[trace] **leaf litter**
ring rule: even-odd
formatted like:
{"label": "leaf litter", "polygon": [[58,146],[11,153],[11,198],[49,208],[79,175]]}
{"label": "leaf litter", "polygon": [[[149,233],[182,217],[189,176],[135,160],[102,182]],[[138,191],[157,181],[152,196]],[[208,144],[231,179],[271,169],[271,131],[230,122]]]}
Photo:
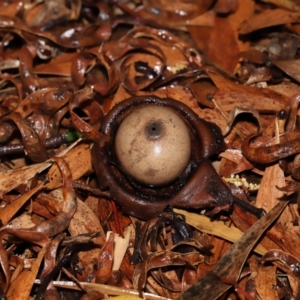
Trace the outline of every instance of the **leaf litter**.
{"label": "leaf litter", "polygon": [[[5,0],[0,3],[0,194],[1,198],[0,221],[0,293],[2,299],[62,299],[102,299],[119,295],[125,299],[143,298],[150,299],[298,299],[300,294],[299,283],[299,148],[299,62],[300,6],[297,0],[256,1],[252,0],[184,1],[169,2],[152,0],[123,1],[23,1]],[[123,119],[137,107],[150,104],[168,106],[177,111],[188,127],[193,146],[188,167],[176,180],[161,187],[146,186],[132,179],[120,166],[113,147],[115,133]]]}

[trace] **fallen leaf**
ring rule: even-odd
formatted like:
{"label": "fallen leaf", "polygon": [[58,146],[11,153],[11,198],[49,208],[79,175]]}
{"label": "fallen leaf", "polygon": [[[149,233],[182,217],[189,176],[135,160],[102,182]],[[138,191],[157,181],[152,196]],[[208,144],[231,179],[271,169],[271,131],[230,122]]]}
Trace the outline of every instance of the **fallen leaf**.
{"label": "fallen leaf", "polygon": [[231,285],[222,282],[223,279],[227,281],[236,282],[240,274],[242,268],[250,252],[266,229],[271,225],[284,209],[288,202],[279,202],[270,212],[255,223],[229,250],[208,273],[190,288],[181,295],[178,299],[216,299],[229,289]]}

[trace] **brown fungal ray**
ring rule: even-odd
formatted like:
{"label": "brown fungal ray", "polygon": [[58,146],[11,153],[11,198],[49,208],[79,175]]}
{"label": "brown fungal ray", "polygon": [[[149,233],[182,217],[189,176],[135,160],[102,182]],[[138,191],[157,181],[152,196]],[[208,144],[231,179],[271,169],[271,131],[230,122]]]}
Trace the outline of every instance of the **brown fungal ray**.
{"label": "brown fungal ray", "polygon": [[[117,202],[125,213],[145,220],[157,217],[163,210],[168,203],[176,207],[196,209],[206,207],[214,208],[216,212],[222,210],[227,209],[232,205],[234,198],[230,191],[222,181],[213,167],[207,158],[221,151],[225,146],[220,129],[215,125],[200,119],[192,110],[182,103],[173,99],[166,98],[164,99],[152,96],[146,97],[133,97],[122,102],[116,106],[104,117],[101,128],[101,133],[103,134],[95,144],[92,150],[92,158],[94,167],[99,183],[101,189],[109,189],[110,197]],[[166,106],[175,110],[183,119],[186,124],[191,135],[192,145],[192,151],[190,161],[182,176],[167,186],[143,186],[136,183],[124,171],[118,163],[114,150],[114,137],[117,130],[123,119],[127,116],[137,107],[145,106],[154,104],[161,106]]]}
{"label": "brown fungal ray", "polygon": [[[178,194],[173,197],[166,199],[159,197],[145,198],[136,193],[132,190],[121,187],[119,181],[114,175],[101,152],[99,144],[95,144],[92,151],[94,165],[98,163],[95,169],[99,182],[101,188],[109,187],[110,193],[110,197],[118,203],[122,209],[123,212],[141,219],[148,220],[158,216],[163,211],[167,204],[171,204],[175,207],[186,208],[195,208],[222,206],[229,208],[233,201],[233,197],[229,190],[222,181],[211,164],[207,159],[203,159],[196,173]],[[94,160],[96,152],[97,154],[97,161],[96,163]]]}

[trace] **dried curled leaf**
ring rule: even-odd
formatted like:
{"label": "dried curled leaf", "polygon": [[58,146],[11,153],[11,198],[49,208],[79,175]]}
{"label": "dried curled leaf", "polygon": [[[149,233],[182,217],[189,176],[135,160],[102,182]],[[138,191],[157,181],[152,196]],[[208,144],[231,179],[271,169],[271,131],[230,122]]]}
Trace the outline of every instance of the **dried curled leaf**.
{"label": "dried curled leaf", "polygon": [[279,250],[270,250],[264,255],[263,256],[260,261],[263,265],[265,262],[269,262],[280,261],[284,266],[286,271],[292,275],[298,277],[300,276],[300,264],[298,259],[292,255],[283,251]]}
{"label": "dried curled leaf", "polygon": [[266,164],[277,161],[295,154],[300,153],[300,142],[297,134],[292,133],[288,133],[283,136],[284,141],[282,143],[269,146],[251,147],[251,142],[257,135],[253,135],[248,137],[243,141],[242,146],[242,153],[249,161],[260,164]]}
{"label": "dried curled leaf", "polygon": [[240,107],[235,107],[229,114],[227,120],[227,126],[225,132],[222,134],[226,135],[228,134],[232,127],[235,120],[238,115],[245,113],[250,113],[257,120],[258,124],[258,133],[261,133],[261,128],[260,119],[257,111],[252,108],[248,106],[242,106]]}

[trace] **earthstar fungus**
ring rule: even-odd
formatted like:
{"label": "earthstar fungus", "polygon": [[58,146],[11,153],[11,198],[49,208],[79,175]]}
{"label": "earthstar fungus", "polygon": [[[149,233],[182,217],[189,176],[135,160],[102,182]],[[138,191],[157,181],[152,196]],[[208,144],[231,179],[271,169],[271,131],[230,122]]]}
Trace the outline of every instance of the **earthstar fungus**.
{"label": "earthstar fungus", "polygon": [[[111,198],[121,207],[123,212],[141,219],[147,220],[158,216],[169,203],[175,207],[188,209],[213,208],[213,213],[228,209],[236,199],[231,193],[229,188],[225,185],[209,161],[210,157],[217,154],[226,148],[219,126],[199,118],[197,114],[183,103],[170,98],[160,98],[153,96],[138,96],[124,100],[111,109],[103,119],[100,130],[102,135],[95,143],[92,150],[92,158],[99,185],[102,190],[108,190]],[[173,161],[173,156],[177,156],[178,166]],[[170,159],[170,163],[164,163]]]}

